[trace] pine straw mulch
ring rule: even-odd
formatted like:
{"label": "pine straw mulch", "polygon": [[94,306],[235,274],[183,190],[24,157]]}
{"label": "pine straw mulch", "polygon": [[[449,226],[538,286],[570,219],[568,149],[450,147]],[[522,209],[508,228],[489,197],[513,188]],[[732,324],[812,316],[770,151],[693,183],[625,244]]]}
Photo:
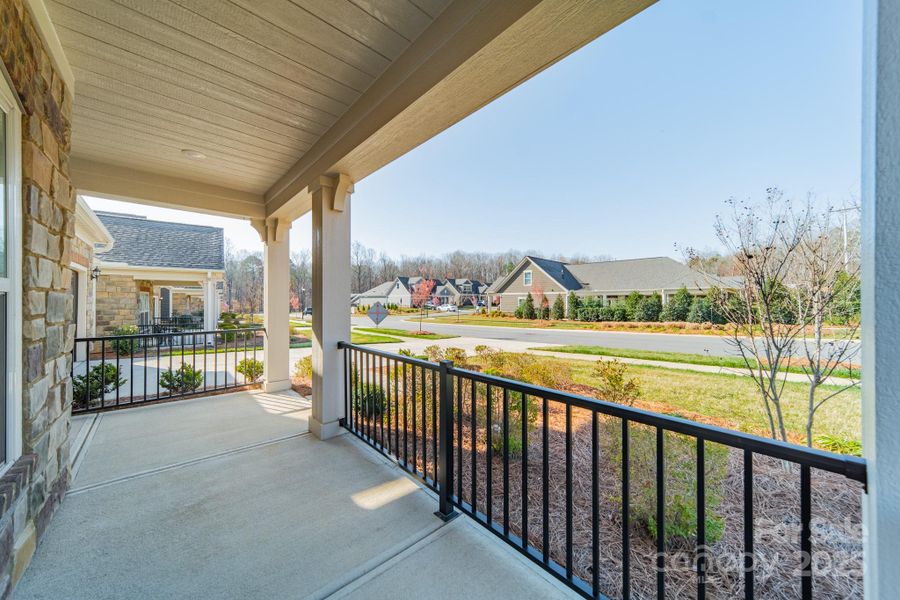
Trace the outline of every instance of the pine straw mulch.
{"label": "pine straw mulch", "polygon": [[[754,459],[755,597],[783,599],[800,597],[800,522],[799,469],[757,454]],[[862,598],[861,486],[842,477],[814,470],[812,479],[814,592],[817,598]],[[731,598],[743,595],[743,452],[707,443],[707,457],[713,456],[712,445],[719,448],[721,476],[716,482],[707,474],[707,499],[717,498],[717,505],[709,501],[707,511],[725,525],[719,539],[708,545],[707,592],[709,598]],[[599,498],[599,587],[604,596],[622,597],[621,465],[617,442],[622,423],[617,419],[602,416],[598,420],[599,442],[598,476]],[[592,574],[591,439],[590,412],[572,408],[573,508],[572,566],[574,574],[590,585]],[[549,404],[549,544],[551,558],[561,566],[566,564],[565,406],[552,400]],[[656,597],[656,539],[633,515],[630,531],[631,597]],[[542,422],[540,410],[529,434],[527,480],[529,546],[542,552]],[[695,539],[671,539],[666,558],[666,596],[672,598],[690,598],[696,596]],[[475,462],[476,504],[479,512],[487,513],[487,438],[484,420],[484,395],[480,393],[476,429]],[[417,398],[416,470],[425,469],[429,478],[434,476],[433,433],[430,399],[423,422],[421,398]],[[522,532],[522,462],[520,453],[509,459],[509,530],[519,537]],[[467,393],[462,402],[462,501],[471,503],[472,471],[471,400]],[[503,526],[503,460],[499,452],[493,453],[491,510],[494,523]],[[637,489],[637,482],[654,481],[652,469],[637,473],[635,437],[632,432],[631,500],[633,509],[637,493],[655,497],[652,484]],[[407,406],[408,427],[403,429],[403,414],[399,415],[399,447],[394,448],[392,433],[388,448],[402,459],[404,432],[407,458],[412,462],[413,453],[411,409]],[[454,469],[458,469],[458,439],[454,437]],[[362,428],[375,426],[374,418],[359,424]],[[393,412],[389,431],[395,432]],[[528,399],[540,407],[540,398]],[[689,485],[694,494],[694,480]]]}

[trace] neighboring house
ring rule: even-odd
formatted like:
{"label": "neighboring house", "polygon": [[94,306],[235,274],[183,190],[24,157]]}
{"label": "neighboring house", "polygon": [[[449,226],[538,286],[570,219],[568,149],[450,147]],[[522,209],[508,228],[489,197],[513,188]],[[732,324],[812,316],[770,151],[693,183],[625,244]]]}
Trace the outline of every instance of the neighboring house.
{"label": "neighboring house", "polygon": [[[383,304],[394,304],[408,307],[413,305],[413,297],[415,289],[425,278],[418,276],[412,277],[397,277],[392,281],[383,283],[365,292],[351,296],[352,306],[369,305],[379,302]],[[435,279],[429,300],[441,304],[451,304],[462,306],[473,304],[475,298],[485,293],[489,285],[474,279],[456,278]]]}
{"label": "neighboring house", "polygon": [[[204,329],[215,329],[219,318],[221,297],[224,287],[224,233],[221,228],[157,221],[134,215],[96,211],[95,218],[114,241],[104,247],[95,247],[95,263],[100,270],[95,283],[93,309],[96,335],[108,335],[118,327],[125,325],[141,326],[183,315],[195,316]],[[87,323],[93,319],[86,316]]]}
{"label": "neighboring house", "polygon": [[98,267],[96,253],[110,250],[115,242],[109,231],[81,197],[76,197],[75,236],[72,242],[68,265],[71,270],[71,281],[69,287],[72,293],[72,317],[75,324],[75,336],[79,338],[96,336],[95,308],[96,296],[96,273],[94,269]]}
{"label": "neighboring house", "polygon": [[[633,291],[649,296],[655,293],[661,294],[664,305],[670,296],[684,286],[694,295],[704,295],[714,286],[704,275],[671,258],[657,257],[573,264],[526,255],[510,272],[495,283],[485,292],[493,298],[500,297],[499,308],[502,312],[512,313],[524,301],[528,293],[536,294],[542,293],[551,305],[561,293],[568,305],[568,292],[574,292],[577,296],[602,298],[605,305],[624,298]],[[727,286],[734,283],[730,277],[718,282]]]}

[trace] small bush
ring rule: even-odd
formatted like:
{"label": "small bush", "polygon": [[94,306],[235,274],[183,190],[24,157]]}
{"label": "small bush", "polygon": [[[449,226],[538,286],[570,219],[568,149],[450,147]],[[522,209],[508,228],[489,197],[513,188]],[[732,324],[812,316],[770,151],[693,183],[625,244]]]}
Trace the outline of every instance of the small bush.
{"label": "small bush", "polygon": [[639,292],[633,290],[625,299],[622,303],[624,305],[625,315],[625,320],[630,321],[635,321],[639,305],[644,298]]}
{"label": "small bush", "polygon": [[577,319],[578,310],[581,308],[581,300],[574,292],[570,292],[568,296],[568,312],[567,317],[571,320]]}
{"label": "small bush", "polygon": [[[132,354],[139,346],[139,339],[119,339],[112,342],[112,346],[115,352],[120,356]],[[120,336],[135,335],[139,333],[139,327],[132,325],[125,325],[113,329],[112,336]]]}
{"label": "small bush", "polygon": [[594,367],[594,373],[599,379],[598,391],[602,400],[632,406],[634,402],[641,394],[641,386],[638,378],[628,376],[628,366],[616,360],[598,360]]}
{"label": "small bush", "polygon": [[174,371],[170,369],[162,373],[160,379],[160,386],[165,389],[171,394],[179,394],[190,393],[203,385],[203,373],[201,369],[195,369],[186,363],[182,363],[180,367]]}
{"label": "small bush", "polygon": [[423,352],[428,360],[436,362],[442,360],[444,355],[443,351],[440,346],[434,344],[428,346],[424,348]]}
{"label": "small bush", "polygon": [[120,370],[113,364],[93,366],[86,375],[75,376],[73,380],[73,403],[80,408],[88,408],[98,402],[104,395],[113,391],[125,384],[126,380],[120,377]]}
{"label": "small bush", "polygon": [[449,347],[444,350],[443,359],[452,361],[457,366],[464,366],[467,362],[467,355],[465,350],[461,348]]}
{"label": "small bush", "polygon": [[414,356],[411,350],[406,348],[399,348],[398,350],[398,354],[402,356],[410,357]]}
{"label": "small bush", "polygon": [[294,377],[307,381],[311,381],[312,371],[312,367],[311,356],[307,356],[297,361],[294,366]]}
{"label": "small bush", "polygon": [[[675,546],[694,543],[697,531],[696,478],[696,441],[690,437],[667,433],[664,438],[665,482],[665,536],[667,543]],[[652,428],[633,424],[630,428],[630,448],[629,452],[631,485],[630,510],[632,522],[645,528],[653,539],[657,535],[656,507],[656,431]],[[706,544],[711,545],[720,539],[724,530],[724,519],[716,512],[722,501],[722,492],[727,472],[728,449],[718,444],[706,443],[705,452],[706,478]],[[608,419],[604,424],[612,449],[613,463],[621,464],[622,454],[620,430],[621,426],[619,419]]]}
{"label": "small bush", "polygon": [[354,387],[354,406],[357,414],[366,417],[378,417],[382,415],[386,402],[386,396],[384,391],[380,386],[366,385],[357,391]]}
{"label": "small bush", "polygon": [[529,292],[520,308],[521,310],[521,318],[531,320],[537,319],[537,313],[534,304],[534,300],[530,292]]}
{"label": "small bush", "polygon": [[263,375],[264,369],[262,361],[251,358],[245,358],[239,362],[236,368],[237,373],[243,374],[247,382],[255,383]]}

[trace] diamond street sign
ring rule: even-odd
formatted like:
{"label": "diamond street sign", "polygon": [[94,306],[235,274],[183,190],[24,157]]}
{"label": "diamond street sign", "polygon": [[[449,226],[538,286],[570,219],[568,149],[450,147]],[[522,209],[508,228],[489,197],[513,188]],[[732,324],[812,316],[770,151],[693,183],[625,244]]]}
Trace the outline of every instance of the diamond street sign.
{"label": "diamond street sign", "polygon": [[370,319],[378,326],[388,315],[388,310],[379,302],[377,302],[371,306],[367,313]]}

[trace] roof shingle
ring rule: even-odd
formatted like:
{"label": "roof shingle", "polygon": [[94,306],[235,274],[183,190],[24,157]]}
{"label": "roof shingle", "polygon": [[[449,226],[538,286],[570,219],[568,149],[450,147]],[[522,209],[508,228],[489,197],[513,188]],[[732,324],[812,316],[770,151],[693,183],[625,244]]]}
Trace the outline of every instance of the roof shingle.
{"label": "roof shingle", "polygon": [[112,249],[100,255],[101,260],[109,262],[120,262],[135,266],[182,268],[205,270],[224,270],[224,232],[222,228],[149,220],[144,217],[97,211],[96,214],[115,240]]}

